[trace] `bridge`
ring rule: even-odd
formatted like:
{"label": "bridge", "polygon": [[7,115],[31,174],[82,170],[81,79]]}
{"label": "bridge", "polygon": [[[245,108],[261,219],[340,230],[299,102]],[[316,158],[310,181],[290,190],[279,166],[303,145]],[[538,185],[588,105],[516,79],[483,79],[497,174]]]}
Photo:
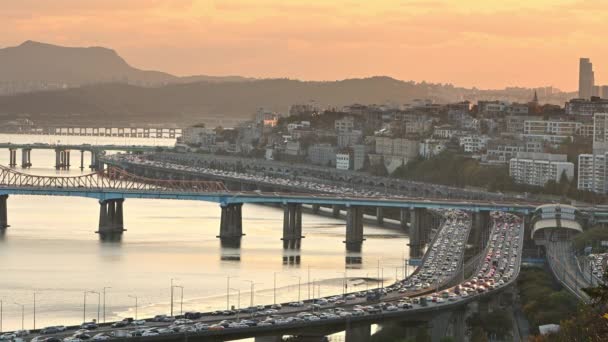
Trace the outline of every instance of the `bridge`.
{"label": "bridge", "polygon": [[7,197],[13,195],[73,196],[99,199],[100,211],[98,233],[104,238],[117,238],[124,232],[123,205],[125,199],[162,199],[204,201],[218,203],[221,210],[219,237],[224,243],[238,246],[243,235],[242,208],[243,204],[262,204],[279,205],[284,208],[283,241],[285,249],[300,249],[302,237],[302,205],[311,206],[313,212],[318,212],[321,206],[332,206],[339,214],[341,207],[346,209],[346,232],[345,243],[348,250],[359,251],[363,242],[363,209],[369,207],[376,208],[376,212],[381,212],[383,208],[398,208],[400,215],[400,226],[405,230],[409,228],[413,257],[420,257],[421,249],[415,247],[424,245],[430,224],[434,218],[429,211],[435,209],[458,209],[474,212],[474,225],[479,226],[487,223],[489,212],[493,210],[527,214],[534,209],[533,205],[511,202],[464,201],[401,197],[341,195],[337,194],[311,194],[247,191],[229,191],[222,182],[184,179],[155,179],[134,175],[113,166],[95,173],[77,176],[38,176],[19,172],[10,168],[0,166],[0,227],[8,228]]}
{"label": "bridge", "polygon": [[56,169],[69,169],[71,165],[70,151],[80,151],[80,169],[85,169],[84,160],[84,152],[90,152],[91,158],[89,167],[93,170],[102,169],[103,165],[99,159],[107,151],[123,151],[137,153],[156,151],[161,147],[157,146],[135,145],[109,145],[71,144],[26,143],[0,143],[0,149],[8,149],[9,153],[9,166],[13,167],[17,166],[17,150],[21,150],[21,161],[20,166],[23,168],[28,168],[32,166],[31,151],[35,149],[51,150],[55,150],[56,156],[54,165]]}

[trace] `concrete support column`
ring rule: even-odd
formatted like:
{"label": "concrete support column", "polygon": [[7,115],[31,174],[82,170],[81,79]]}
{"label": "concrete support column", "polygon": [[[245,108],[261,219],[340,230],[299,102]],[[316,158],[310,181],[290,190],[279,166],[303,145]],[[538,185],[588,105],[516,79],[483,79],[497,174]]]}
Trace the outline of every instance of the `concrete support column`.
{"label": "concrete support column", "polygon": [[8,223],[7,212],[7,203],[8,195],[4,194],[5,195],[0,195],[0,230],[3,230],[9,227]]}
{"label": "concrete support column", "polygon": [[312,212],[316,214],[320,211],[320,205],[318,204],[313,204],[312,207]]}
{"label": "concrete support column", "polygon": [[346,239],[344,242],[346,243],[347,250],[352,251],[360,251],[364,240],[363,235],[363,207],[349,206],[347,209]]}
{"label": "concrete support column", "polygon": [[99,228],[97,232],[102,239],[109,238],[120,237],[124,231],[123,206],[124,199],[111,199],[109,200],[104,200],[100,201]]}
{"label": "concrete support column", "polygon": [[96,170],[97,166],[97,156],[94,151],[91,151],[91,161],[89,167],[92,170]]}
{"label": "concrete support column", "polygon": [[61,150],[57,149],[55,149],[55,167],[58,171],[61,167]]}
{"label": "concrete support column", "polygon": [[410,252],[410,257],[414,258],[418,258],[422,257],[422,248],[424,244],[423,237],[425,229],[425,219],[427,215],[427,208],[416,208],[410,211],[410,224],[409,228]]}
{"label": "concrete support column", "polygon": [[298,249],[301,247],[302,231],[302,205],[294,203],[289,203],[284,206],[283,238],[282,236],[284,250],[285,249]]}
{"label": "concrete support column", "polygon": [[221,212],[220,233],[217,237],[223,240],[236,240],[240,241],[241,237],[245,234],[242,233],[242,203],[236,204],[221,205]]}
{"label": "concrete support column", "polygon": [[84,168],[84,150],[81,150],[80,153],[80,169],[83,170]]}
{"label": "concrete support column", "polygon": [[472,222],[472,232],[477,246],[481,246],[481,248],[485,248],[487,244],[487,235],[489,230],[490,222],[490,211],[478,211],[473,213]]}
{"label": "concrete support column", "polygon": [[400,228],[405,231],[407,230],[407,226],[409,221],[409,208],[401,208],[400,211]]}
{"label": "concrete support column", "polygon": [[31,167],[31,159],[30,161],[31,155],[31,149],[24,148],[21,152],[22,152],[22,156],[21,167],[23,168],[27,168]]}
{"label": "concrete support column", "polygon": [[333,217],[337,217],[336,218],[340,216],[340,206],[338,205],[332,205],[332,213]]}
{"label": "concrete support column", "polygon": [[381,207],[376,207],[376,220],[378,224],[379,225],[383,225],[384,221],[383,208]]}
{"label": "concrete support column", "polygon": [[71,151],[67,150],[65,152],[65,163],[64,167],[65,169],[69,169],[70,167],[70,152]]}
{"label": "concrete support column", "polygon": [[14,167],[17,165],[16,160],[16,150],[12,148],[10,148],[9,151],[9,167]]}
{"label": "concrete support column", "polygon": [[367,324],[368,325],[347,326],[345,333],[345,342],[367,342],[371,341],[371,325]]}

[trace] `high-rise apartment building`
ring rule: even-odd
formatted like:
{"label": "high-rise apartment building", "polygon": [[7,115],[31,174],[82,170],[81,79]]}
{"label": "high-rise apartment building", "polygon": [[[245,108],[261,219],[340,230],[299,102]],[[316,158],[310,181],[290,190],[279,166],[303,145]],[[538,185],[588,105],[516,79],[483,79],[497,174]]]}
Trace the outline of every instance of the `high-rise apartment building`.
{"label": "high-rise apartment building", "polygon": [[589,58],[580,58],[579,67],[579,98],[588,99],[592,96],[594,91],[594,77],[593,66]]}
{"label": "high-rise apartment building", "polygon": [[608,113],[594,113],[593,146],[593,154],[603,154],[608,152]]}

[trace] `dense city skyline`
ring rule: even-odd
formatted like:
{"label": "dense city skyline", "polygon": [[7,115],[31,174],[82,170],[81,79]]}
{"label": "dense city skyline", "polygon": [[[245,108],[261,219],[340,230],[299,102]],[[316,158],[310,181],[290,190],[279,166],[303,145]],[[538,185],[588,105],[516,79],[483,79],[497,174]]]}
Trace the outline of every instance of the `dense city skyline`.
{"label": "dense city skyline", "polygon": [[579,57],[587,57],[596,62],[596,82],[604,84],[603,62],[608,56],[608,49],[597,43],[596,34],[605,30],[608,5],[593,1],[511,1],[507,4],[499,1],[377,1],[372,5],[346,0],[328,2],[320,1],[297,2],[259,1],[155,1],[83,1],[61,0],[51,3],[30,0],[3,4],[3,11],[6,15],[0,26],[5,35],[0,43],[3,47],[17,45],[28,39],[69,46],[105,46],[115,49],[135,66],[178,74],[238,75],[254,77],[286,77],[307,80],[327,80],[384,75],[406,80],[452,83],[459,86],[486,88],[501,88],[507,86],[539,86],[552,85],[566,91],[576,91],[578,79],[577,69]]}

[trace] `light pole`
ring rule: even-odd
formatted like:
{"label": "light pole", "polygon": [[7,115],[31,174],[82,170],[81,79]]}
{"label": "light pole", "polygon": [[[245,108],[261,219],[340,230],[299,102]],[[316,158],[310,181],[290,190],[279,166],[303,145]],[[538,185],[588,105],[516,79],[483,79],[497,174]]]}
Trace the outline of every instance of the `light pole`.
{"label": "light pole", "polygon": [[298,278],[298,304],[301,300],[301,276],[291,276],[294,278]]}
{"label": "light pole", "polygon": [[135,299],[135,320],[139,319],[138,318],[138,297],[134,295],[132,296],[133,295],[128,295],[128,297]]}
{"label": "light pole", "polygon": [[239,321],[240,305],[240,289],[230,288],[229,290],[237,291],[237,306],[236,317],[237,321]]}
{"label": "light pole", "polygon": [[311,298],[310,285],[311,287],[310,278],[311,273],[310,270],[310,263],[308,266],[307,287],[308,291],[308,300],[312,299]]}
{"label": "light pole", "polygon": [[232,276],[228,275],[227,278],[227,285],[226,290],[227,288],[226,296],[227,300],[226,304],[226,310],[228,310],[230,309],[229,305],[230,297],[230,278],[236,278],[239,276]]}
{"label": "light pole", "polygon": [[254,286],[257,284],[262,284],[260,283],[255,283],[254,281],[250,280],[242,280],[250,283],[250,307],[253,307],[254,305],[254,295],[255,291],[254,290]]}
{"label": "light pole", "polygon": [[342,282],[342,296],[344,299],[345,293],[345,288],[346,276],[346,272],[336,272],[343,275]]}
{"label": "light pole", "polygon": [[21,306],[22,316],[21,314],[22,318],[22,325],[21,330],[24,330],[24,311],[25,305],[15,302],[13,303],[16,305]]}
{"label": "light pole", "polygon": [[173,287],[178,288],[180,288],[180,315],[184,314],[183,313],[183,297],[184,287],[182,286],[176,285]]}
{"label": "light pole", "polygon": [[34,292],[33,295],[33,328],[35,331],[36,327],[36,292]]}
{"label": "light pole", "polygon": [[98,297],[97,314],[97,321],[95,322],[99,323],[100,318],[101,300],[101,294],[99,292],[95,291],[87,291],[90,293],[96,294]]}
{"label": "light pole", "polygon": [[173,317],[173,313],[174,297],[173,299],[174,295],[173,293],[174,287],[173,283],[175,279],[176,278],[171,278],[170,281],[171,281],[170,296],[171,301],[170,306],[170,316]]}
{"label": "light pole", "polygon": [[278,272],[274,272],[273,277],[273,304],[277,305],[276,304],[276,278]]}
{"label": "light pole", "polygon": [[103,322],[106,323],[106,289],[111,289],[111,287],[103,287]]}
{"label": "light pole", "polygon": [[1,334],[3,330],[2,324],[3,326],[3,302],[0,298],[0,332]]}
{"label": "light pole", "polygon": [[87,292],[85,289],[84,293],[83,306],[83,323],[86,322],[86,304]]}

